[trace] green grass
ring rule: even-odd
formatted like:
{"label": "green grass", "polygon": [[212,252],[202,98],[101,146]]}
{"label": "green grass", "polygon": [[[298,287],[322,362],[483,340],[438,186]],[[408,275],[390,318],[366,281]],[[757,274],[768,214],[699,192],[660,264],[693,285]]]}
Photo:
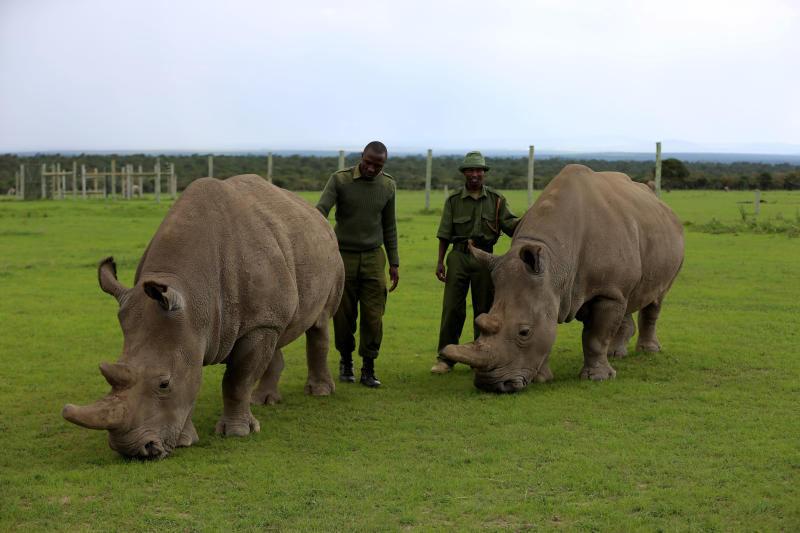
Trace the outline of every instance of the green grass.
{"label": "green grass", "polygon": [[[800,326],[800,241],[787,232],[772,234],[748,230],[739,207],[746,209],[747,221],[793,220],[800,205],[800,192],[762,192],[761,215],[755,216],[752,193],[675,191],[663,196],[687,225],[686,263],[663,307],[658,333],[665,350],[658,354],[636,352],[613,363],[618,378],[598,384],[577,379],[582,362],[579,322],[561,325],[551,359],[555,380],[514,395],[487,394],[473,388],[470,370],[460,365],[451,375],[429,375],[435,352],[443,285],[434,278],[438,211],[423,212],[424,193],[401,191],[397,200],[401,261],[399,288],[389,296],[383,347],[376,366],[382,389],[340,384],[332,397],[320,398],[303,395],[305,365],[302,339],[285,349],[287,364],[281,383],[283,404],[253,408],[263,431],[241,439],[214,436],[214,425],[221,412],[221,366],[206,367],[194,417],[201,441],[157,463],[123,459],[106,445],[105,432],[83,429],[61,419],[63,403],[88,403],[106,394],[109,388],[97,369],[97,362],[116,360],[122,345],[115,300],[97,287],[96,265],[107,254],[117,257],[120,280],[130,286],[138,260],[168,207],[167,202],[0,202],[0,520],[0,530],[55,531],[379,530],[768,531],[791,531],[800,529]],[[701,230],[712,221],[739,228],[733,233],[713,234]],[[525,190],[508,193],[512,207],[520,214],[526,202]],[[505,236],[496,250],[503,253],[510,241]],[[438,209],[442,200],[440,192],[431,201]]]}

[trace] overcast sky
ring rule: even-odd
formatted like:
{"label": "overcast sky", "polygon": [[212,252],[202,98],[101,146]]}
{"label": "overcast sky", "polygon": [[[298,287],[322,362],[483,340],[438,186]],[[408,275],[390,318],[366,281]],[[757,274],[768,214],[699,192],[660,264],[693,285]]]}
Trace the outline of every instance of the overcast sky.
{"label": "overcast sky", "polygon": [[0,152],[48,150],[126,151],[221,151],[307,149],[359,149],[371,139],[383,140],[391,150],[496,149],[579,150],[652,151],[656,140],[672,151],[733,151],[800,153],[800,0],[682,0],[374,1],[38,0],[0,0]]}

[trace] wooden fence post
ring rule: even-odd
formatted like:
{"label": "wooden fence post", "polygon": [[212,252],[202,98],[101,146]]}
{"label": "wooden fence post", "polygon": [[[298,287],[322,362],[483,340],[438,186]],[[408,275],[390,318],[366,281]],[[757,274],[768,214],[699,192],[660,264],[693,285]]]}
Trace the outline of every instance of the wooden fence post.
{"label": "wooden fence post", "polygon": [[113,158],[111,161],[111,188],[112,200],[116,200],[116,170],[115,161]]}
{"label": "wooden fence post", "polygon": [[426,211],[430,209],[430,196],[432,176],[432,149],[428,149],[427,152],[425,189],[426,193],[425,202],[425,209]]}
{"label": "wooden fence post", "polygon": [[26,182],[25,173],[25,165],[21,163],[20,168],[20,185],[18,189],[17,188],[19,199],[24,200],[25,198],[25,180]]}
{"label": "wooden fence post", "polygon": [[345,161],[344,150],[339,150],[338,169],[339,170],[345,168]]}
{"label": "wooden fence post", "polygon": [[661,142],[656,142],[656,157],[655,180],[655,189],[656,195],[660,200],[661,194]]}
{"label": "wooden fence post", "polygon": [[169,189],[170,187],[170,197],[173,201],[176,197],[177,185],[176,181],[176,177],[174,163],[170,162],[170,179],[169,177],[170,184]]}
{"label": "wooden fence post", "polygon": [[41,167],[41,196],[42,200],[47,198],[46,187],[46,163],[43,163]]}
{"label": "wooden fence post", "polygon": [[127,176],[127,199],[129,200],[133,199],[133,179],[134,169],[133,164],[129,164],[126,166]]}
{"label": "wooden fence post", "polygon": [[155,200],[158,204],[160,202],[161,180],[160,160],[157,157],[154,170],[155,174],[154,188],[155,196]]}
{"label": "wooden fence post", "polygon": [[267,167],[267,179],[271,184],[273,181],[273,176],[272,178],[273,170],[273,154],[272,152],[268,152]]}
{"label": "wooden fence post", "polygon": [[73,158],[72,181],[72,192],[73,200],[77,200],[77,161]]}
{"label": "wooden fence post", "polygon": [[534,145],[530,145],[529,148],[528,175],[528,208],[532,207],[533,201],[534,177]]}
{"label": "wooden fence post", "polygon": [[61,167],[60,162],[56,164],[55,169],[54,169],[56,173],[54,178],[56,185],[56,190],[58,194],[58,199],[61,200],[63,199],[62,178],[61,171]]}

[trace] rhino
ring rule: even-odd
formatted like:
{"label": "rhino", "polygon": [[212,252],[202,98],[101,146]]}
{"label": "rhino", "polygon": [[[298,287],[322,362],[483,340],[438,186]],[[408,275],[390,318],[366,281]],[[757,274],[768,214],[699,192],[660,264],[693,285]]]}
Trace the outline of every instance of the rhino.
{"label": "rhino", "polygon": [[307,201],[254,175],[240,175],[222,181],[208,177],[194,181],[168,211],[138,264],[132,289],[118,282],[114,258],[108,257],[98,265],[99,286],[119,301],[118,318],[125,338],[118,363],[99,363],[100,371],[112,387],[108,395],[87,406],[65,405],[61,415],[70,422],[92,429],[107,429],[109,446],[126,457],[165,458],[176,446],[190,446],[199,440],[191,419],[205,365],[226,364],[222,382],[223,412],[215,433],[225,435],[244,435],[261,430],[249,404],[272,404],[282,401],[277,386],[284,362],[280,348],[305,333],[308,375],[304,391],[318,396],[334,393],[334,383],[327,366],[329,320],[338,307],[344,286],[344,270],[335,235],[328,221]]}
{"label": "rhino", "polygon": [[637,330],[631,314],[639,310],[637,350],[658,351],[662,348],[654,331],[664,298],[682,267],[684,256],[684,236],[681,222],[670,208],[656,197],[647,185],[634,182],[625,174],[617,172],[596,172],[583,165],[571,164],[566,166],[549,184],[515,229],[509,251],[500,257],[470,246],[470,251],[479,262],[490,269],[495,288],[495,298],[490,311],[475,318],[480,334],[475,341],[461,345],[448,345],[441,351],[446,358],[473,366],[475,385],[480,389],[497,392],[515,392],[524,389],[528,383],[550,381],[549,355],[555,340],[558,324],[576,319],[583,323],[582,340],[584,360],[580,378],[603,380],[617,376],[608,359],[627,355],[627,343]]}

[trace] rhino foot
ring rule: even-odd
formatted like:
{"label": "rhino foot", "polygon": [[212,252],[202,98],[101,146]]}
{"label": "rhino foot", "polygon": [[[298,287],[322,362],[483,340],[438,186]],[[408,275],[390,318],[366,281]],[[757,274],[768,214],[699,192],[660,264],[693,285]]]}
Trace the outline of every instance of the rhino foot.
{"label": "rhino foot", "polygon": [[609,364],[605,363],[597,366],[590,366],[584,365],[580,373],[580,379],[588,379],[594,381],[598,381],[616,377],[616,372]]}
{"label": "rhino foot", "polygon": [[658,352],[661,351],[662,345],[656,340],[642,340],[640,339],[636,345],[636,349],[639,350],[654,352]]}
{"label": "rhino foot", "polygon": [[199,437],[195,428],[191,420],[187,420],[187,421],[177,440],[176,446],[181,447],[185,447],[193,445],[199,441]]}
{"label": "rhino foot", "polygon": [[258,433],[260,430],[260,425],[257,419],[250,414],[248,423],[240,420],[227,420],[224,416],[216,425],[216,434],[230,436],[244,436],[253,433]]}
{"label": "rhino foot", "polygon": [[611,358],[623,358],[627,356],[628,354],[626,345],[622,347],[619,347],[616,349],[608,353],[608,357]]}
{"label": "rhino foot", "polygon": [[251,398],[250,403],[254,405],[274,405],[282,402],[282,395],[276,390],[267,392],[256,389],[251,394]]}
{"label": "rhino foot", "polygon": [[327,380],[313,380],[310,376],[307,381],[304,389],[307,394],[311,394],[317,396],[327,396],[331,394],[335,391],[335,386],[333,380],[329,376]]}

